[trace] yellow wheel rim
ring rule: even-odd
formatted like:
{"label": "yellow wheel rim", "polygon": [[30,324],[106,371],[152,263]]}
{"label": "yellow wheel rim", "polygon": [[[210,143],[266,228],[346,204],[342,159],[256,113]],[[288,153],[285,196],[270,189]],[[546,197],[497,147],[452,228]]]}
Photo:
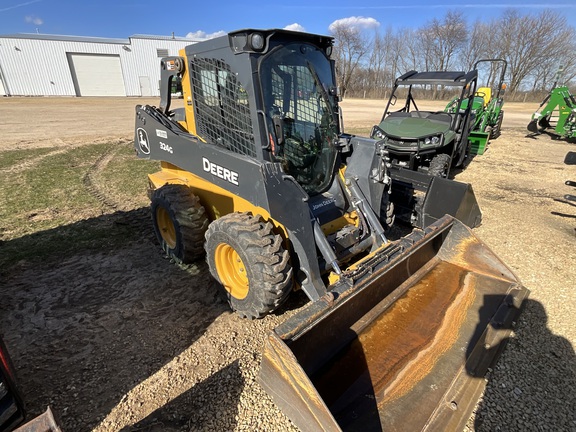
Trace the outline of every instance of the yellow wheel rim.
{"label": "yellow wheel rim", "polygon": [[241,258],[234,248],[227,244],[221,243],[216,247],[215,254],[215,259],[216,269],[220,280],[225,289],[229,292],[231,296],[242,301],[248,294],[249,288],[249,282],[245,266]]}
{"label": "yellow wheel rim", "polygon": [[156,210],[156,219],[159,231],[162,238],[169,247],[169,248],[174,249],[176,248],[176,230],[172,219],[169,214],[168,210],[161,206],[158,206]]}

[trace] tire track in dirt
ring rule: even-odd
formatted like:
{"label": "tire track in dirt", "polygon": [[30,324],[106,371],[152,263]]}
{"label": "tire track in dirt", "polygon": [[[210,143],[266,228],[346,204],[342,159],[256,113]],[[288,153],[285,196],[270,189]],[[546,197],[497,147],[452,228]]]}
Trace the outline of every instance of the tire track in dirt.
{"label": "tire track in dirt", "polygon": [[111,209],[115,210],[119,208],[120,204],[108,196],[107,195],[104,190],[98,183],[98,178],[120,149],[120,145],[112,144],[88,169],[82,179],[83,184],[87,191],[103,205]]}
{"label": "tire track in dirt", "polygon": [[61,148],[42,155],[37,156],[23,161],[12,166],[6,168],[0,169],[0,173],[13,174],[18,174],[24,171],[34,167],[40,163],[47,158],[68,152],[71,149],[65,148]]}
{"label": "tire track in dirt", "polygon": [[[110,196],[102,186],[99,181],[99,177],[121,148],[119,144],[126,144],[132,141],[124,141],[110,146],[89,168],[83,178],[83,183],[88,192],[104,206],[110,209],[118,211],[126,210],[123,205]],[[121,222],[117,221],[116,223],[124,223],[138,228],[142,233],[150,231],[152,227],[151,215],[148,208],[142,208],[135,211],[125,212],[125,220]],[[164,257],[168,259],[181,270],[193,276],[197,275],[196,264],[186,264],[164,253]]]}

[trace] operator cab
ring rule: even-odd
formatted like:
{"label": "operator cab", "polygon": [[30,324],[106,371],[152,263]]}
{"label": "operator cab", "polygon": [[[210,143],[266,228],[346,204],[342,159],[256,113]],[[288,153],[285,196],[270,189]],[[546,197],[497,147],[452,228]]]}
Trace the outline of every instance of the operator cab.
{"label": "operator cab", "polygon": [[278,46],[273,49],[260,60],[259,71],[271,151],[274,161],[280,162],[287,173],[293,176],[309,195],[316,195],[325,191],[331,184],[337,158],[337,148],[339,132],[336,89],[334,85],[330,61],[323,50],[309,43],[297,42]]}

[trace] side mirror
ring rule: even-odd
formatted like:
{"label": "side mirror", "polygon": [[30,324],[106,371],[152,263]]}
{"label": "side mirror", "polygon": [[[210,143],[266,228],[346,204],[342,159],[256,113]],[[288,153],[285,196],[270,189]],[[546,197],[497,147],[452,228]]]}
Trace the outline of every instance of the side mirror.
{"label": "side mirror", "polygon": [[390,105],[393,106],[396,104],[397,100],[397,99],[396,95],[392,95],[390,99]]}

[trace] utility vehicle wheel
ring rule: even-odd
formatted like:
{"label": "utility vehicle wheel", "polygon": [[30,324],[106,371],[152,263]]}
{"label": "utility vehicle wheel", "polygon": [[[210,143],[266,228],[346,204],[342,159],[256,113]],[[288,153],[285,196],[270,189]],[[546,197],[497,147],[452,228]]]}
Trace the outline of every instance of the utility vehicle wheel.
{"label": "utility vehicle wheel", "polygon": [[494,139],[498,138],[501,134],[501,127],[503,119],[504,113],[505,112],[501,111],[500,112],[497,119],[496,124],[490,131],[490,135],[489,137],[490,139]]}
{"label": "utility vehicle wheel", "polygon": [[433,157],[430,163],[428,171],[429,175],[437,177],[446,177],[448,170],[450,162],[450,156],[446,154],[438,154]]}
{"label": "utility vehicle wheel", "polygon": [[282,237],[274,233],[272,224],[248,213],[231,213],[220,218],[211,223],[206,234],[205,246],[209,268],[212,275],[221,285],[232,309],[241,316],[253,319],[262,317],[279,307],[287,297],[292,288],[292,270],[289,260],[289,255],[282,245]]}
{"label": "utility vehicle wheel", "polygon": [[203,245],[205,232],[208,226],[208,221],[204,207],[199,203],[199,198],[192,193],[189,187],[182,185],[170,184],[157,189],[152,196],[151,210],[155,234],[163,249],[168,256],[184,263],[190,263],[203,257],[204,253]]}
{"label": "utility vehicle wheel", "polygon": [[394,203],[390,199],[390,194],[386,190],[382,197],[380,211],[380,221],[383,226],[384,230],[389,230],[393,225],[395,220],[394,207]]}

